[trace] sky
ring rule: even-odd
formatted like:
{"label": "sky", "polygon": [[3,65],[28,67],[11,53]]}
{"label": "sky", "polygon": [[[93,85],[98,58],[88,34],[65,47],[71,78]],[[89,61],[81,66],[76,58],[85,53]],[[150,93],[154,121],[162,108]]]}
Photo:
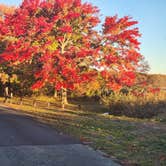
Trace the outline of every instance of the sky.
{"label": "sky", "polygon": [[[127,15],[131,16],[136,20],[139,22],[138,26],[142,35],[141,40],[140,38],[141,44],[141,52],[142,54],[148,62],[150,66],[150,73],[161,74],[166,74],[166,9],[165,11],[166,5],[166,0],[82,0],[87,2],[87,1],[99,7],[101,14],[102,14],[101,19],[104,20],[105,16],[112,16],[116,14],[121,17]],[[0,3],[2,3],[10,5],[19,5],[21,2],[21,0],[0,0]]]}

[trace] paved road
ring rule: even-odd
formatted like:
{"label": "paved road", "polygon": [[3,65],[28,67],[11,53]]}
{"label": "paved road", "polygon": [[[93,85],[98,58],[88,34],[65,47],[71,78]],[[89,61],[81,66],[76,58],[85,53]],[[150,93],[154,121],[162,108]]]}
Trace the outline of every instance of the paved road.
{"label": "paved road", "polygon": [[103,157],[102,155],[83,145],[77,140],[71,137],[64,135],[59,134],[52,128],[36,121],[32,118],[14,111],[5,109],[4,107],[0,106],[0,166],[61,166],[119,166],[108,158]]}

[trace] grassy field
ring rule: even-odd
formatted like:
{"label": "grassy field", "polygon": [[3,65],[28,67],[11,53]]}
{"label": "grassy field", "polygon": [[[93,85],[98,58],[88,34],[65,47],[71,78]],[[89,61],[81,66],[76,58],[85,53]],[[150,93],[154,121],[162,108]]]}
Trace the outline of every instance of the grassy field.
{"label": "grassy field", "polygon": [[[32,107],[27,103],[34,103],[30,98],[29,101],[24,102],[23,105],[17,105],[18,101],[16,99],[13,105],[9,103],[4,105],[5,106],[12,108],[25,113],[39,121],[50,125],[54,127],[59,131],[76,137],[86,144],[101,152],[106,152],[102,155],[104,155],[111,158],[125,166],[166,166],[166,122],[164,118],[166,119],[166,114],[164,113],[150,119],[144,119],[130,118],[123,116],[104,115],[100,113],[95,113],[99,111],[89,111],[88,109],[78,110],[77,106],[72,106],[73,109],[65,109],[63,110],[59,108],[54,106],[47,108]],[[95,109],[101,109],[96,106]],[[53,100],[49,98],[50,102]]]}

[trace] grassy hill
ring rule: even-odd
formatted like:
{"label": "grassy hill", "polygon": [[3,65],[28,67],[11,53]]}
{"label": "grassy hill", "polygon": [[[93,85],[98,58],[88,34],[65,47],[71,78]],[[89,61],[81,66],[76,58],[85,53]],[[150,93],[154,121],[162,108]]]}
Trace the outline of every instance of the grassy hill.
{"label": "grassy hill", "polygon": [[156,74],[149,74],[151,75],[147,75],[147,79],[148,83],[152,84],[155,88],[156,87],[165,88],[166,90],[166,75]]}
{"label": "grassy hill", "polygon": [[139,74],[137,78],[138,78],[138,82],[143,82],[145,81],[149,84],[153,86],[151,87],[158,87],[162,89],[166,89],[166,75],[158,74]]}

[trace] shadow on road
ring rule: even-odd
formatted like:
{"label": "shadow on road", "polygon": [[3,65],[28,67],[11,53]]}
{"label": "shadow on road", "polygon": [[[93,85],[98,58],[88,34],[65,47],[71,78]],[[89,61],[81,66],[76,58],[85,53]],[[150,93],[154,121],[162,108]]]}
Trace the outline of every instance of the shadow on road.
{"label": "shadow on road", "polygon": [[60,134],[53,128],[44,124],[37,122],[34,118],[27,115],[22,114],[18,112],[13,109],[10,109],[4,106],[0,106],[0,146],[4,146],[33,145],[47,145],[68,144],[77,144],[81,142],[71,137],[66,135]]}

